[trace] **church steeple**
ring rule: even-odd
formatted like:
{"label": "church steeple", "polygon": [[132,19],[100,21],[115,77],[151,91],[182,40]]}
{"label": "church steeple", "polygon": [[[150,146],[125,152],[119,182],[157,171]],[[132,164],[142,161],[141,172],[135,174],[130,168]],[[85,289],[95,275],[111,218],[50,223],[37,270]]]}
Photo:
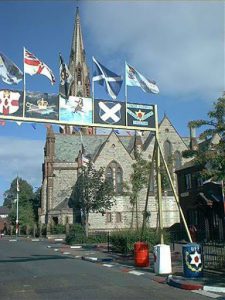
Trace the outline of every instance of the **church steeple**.
{"label": "church steeple", "polygon": [[70,54],[69,69],[74,79],[74,81],[71,87],[70,91],[70,95],[73,96],[78,96],[89,97],[90,95],[90,86],[89,71],[86,62],[85,55],[85,51],[84,47],[83,42],[81,27],[79,12],[79,8],[77,6],[76,12],[76,16],[75,21],[72,41],[71,50]]}

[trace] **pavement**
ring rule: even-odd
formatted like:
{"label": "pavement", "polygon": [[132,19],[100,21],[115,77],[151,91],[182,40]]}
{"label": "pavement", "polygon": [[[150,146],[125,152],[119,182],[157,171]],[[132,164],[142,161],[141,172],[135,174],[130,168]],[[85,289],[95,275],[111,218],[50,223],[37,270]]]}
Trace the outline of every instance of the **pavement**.
{"label": "pavement", "polygon": [[182,254],[179,252],[172,251],[171,254],[172,274],[156,274],[154,271],[154,256],[151,252],[149,255],[150,263],[149,267],[139,267],[135,266],[134,258],[132,254],[128,255],[123,255],[119,253],[108,251],[106,244],[94,245],[76,245],[70,246],[53,240],[49,242],[49,247],[54,251],[60,251],[64,255],[70,255],[75,258],[80,259],[94,263],[99,263],[109,267],[118,267],[124,272],[130,272],[137,275],[147,273],[151,278],[153,280],[159,283],[167,284],[177,288],[188,290],[196,291],[200,290],[208,292],[215,292],[220,293],[220,299],[225,299],[225,272],[212,270],[203,270],[203,276],[198,278],[185,278],[183,273]]}

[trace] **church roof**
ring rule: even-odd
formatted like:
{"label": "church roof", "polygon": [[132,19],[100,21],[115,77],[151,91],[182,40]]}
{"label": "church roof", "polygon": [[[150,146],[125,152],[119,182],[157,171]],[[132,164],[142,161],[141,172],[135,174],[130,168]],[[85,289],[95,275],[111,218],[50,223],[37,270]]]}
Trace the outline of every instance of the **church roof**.
{"label": "church roof", "polygon": [[[81,136],[76,135],[55,134],[55,161],[62,162],[74,162],[78,155],[82,147],[81,144]],[[107,139],[109,137],[105,135],[85,135],[82,137],[85,153],[93,158],[97,155],[100,149]],[[133,136],[117,136],[129,154],[133,148],[134,138]]]}

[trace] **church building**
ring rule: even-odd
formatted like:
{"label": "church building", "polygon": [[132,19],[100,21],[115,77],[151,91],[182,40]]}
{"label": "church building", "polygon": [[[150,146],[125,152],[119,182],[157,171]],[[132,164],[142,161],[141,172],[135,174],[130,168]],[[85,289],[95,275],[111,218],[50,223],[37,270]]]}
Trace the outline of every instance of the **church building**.
{"label": "church building", "polygon": [[[142,136],[130,135],[119,135],[113,130],[107,135],[100,134],[93,128],[81,128],[82,140],[81,144],[81,134],[74,131],[72,126],[66,125],[62,131],[56,134],[51,127],[47,129],[46,143],[44,150],[43,179],[41,193],[41,207],[39,210],[39,222],[43,224],[72,224],[77,221],[74,216],[73,208],[70,205],[70,200],[73,188],[77,180],[80,166],[79,161],[79,156],[83,145],[86,154],[92,161],[96,169],[104,167],[106,176],[112,178],[115,194],[115,203],[112,208],[103,214],[99,213],[90,213],[89,220],[89,225],[90,231],[112,231],[118,229],[131,228],[132,212],[132,205],[128,196],[124,194],[124,183],[129,185],[130,181],[130,177],[133,171],[132,165],[135,161],[134,152],[136,148],[141,152],[144,159],[148,160],[152,160],[155,138],[153,133],[148,131],[143,131]],[[79,11],[77,8],[69,64],[69,69],[74,79],[73,83],[70,89],[70,96],[91,97],[89,73],[85,58],[85,52],[81,29]],[[181,137],[170,121],[166,114],[159,124],[159,141],[166,160],[170,165],[170,169],[175,186],[177,186],[176,181],[175,170],[179,168],[187,161],[182,157],[181,152],[189,148],[189,139]],[[163,191],[162,200],[163,222],[163,227],[169,227],[176,223],[180,222],[180,217],[178,208],[171,190],[169,187]],[[157,196],[157,190],[153,179],[150,190],[147,209],[150,213],[147,226],[153,228],[157,228],[159,221],[158,205]],[[138,212],[135,217],[141,225],[146,198],[147,187],[140,194],[138,198],[137,207]]]}

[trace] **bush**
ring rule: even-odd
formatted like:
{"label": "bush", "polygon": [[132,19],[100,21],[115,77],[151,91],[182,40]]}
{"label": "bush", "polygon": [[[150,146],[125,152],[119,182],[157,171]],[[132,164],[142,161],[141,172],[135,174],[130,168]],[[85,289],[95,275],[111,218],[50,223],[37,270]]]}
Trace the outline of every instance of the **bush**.
{"label": "bush", "polygon": [[60,224],[56,224],[58,225],[51,226],[50,230],[51,234],[65,234],[66,230],[65,225]]}
{"label": "bush", "polygon": [[108,232],[97,232],[89,233],[88,239],[85,235],[85,232],[84,227],[83,227],[79,224],[75,224],[70,226],[69,232],[66,236],[66,243],[71,245],[72,244],[82,244],[87,243],[91,244],[106,243],[108,240]]}
{"label": "bush", "polygon": [[[141,231],[139,230],[120,230],[122,231],[117,231],[112,233],[110,237],[110,242],[112,245],[112,250],[115,251],[125,254],[130,253],[128,252],[133,252],[134,248],[134,243],[140,241],[141,239]],[[146,229],[143,234],[143,236],[142,241],[147,243],[149,247],[149,250],[153,251],[153,246],[154,246],[159,243],[160,243],[160,236],[158,232],[156,230],[152,229]],[[164,232],[164,237],[165,243],[169,243],[169,236],[168,234]]]}

